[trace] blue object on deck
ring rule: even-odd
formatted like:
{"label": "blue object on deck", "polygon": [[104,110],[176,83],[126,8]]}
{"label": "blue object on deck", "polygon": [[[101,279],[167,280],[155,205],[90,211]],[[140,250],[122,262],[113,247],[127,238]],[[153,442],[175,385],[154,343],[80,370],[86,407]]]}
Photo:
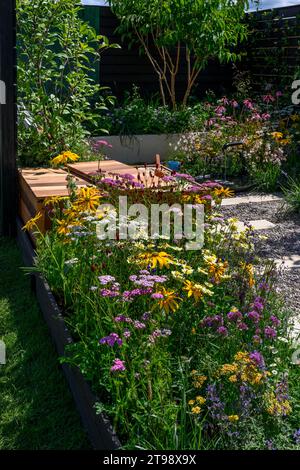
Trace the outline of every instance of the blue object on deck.
{"label": "blue object on deck", "polygon": [[180,162],[176,161],[169,161],[167,162],[167,166],[170,170],[175,171],[176,171],[180,170],[181,164]]}

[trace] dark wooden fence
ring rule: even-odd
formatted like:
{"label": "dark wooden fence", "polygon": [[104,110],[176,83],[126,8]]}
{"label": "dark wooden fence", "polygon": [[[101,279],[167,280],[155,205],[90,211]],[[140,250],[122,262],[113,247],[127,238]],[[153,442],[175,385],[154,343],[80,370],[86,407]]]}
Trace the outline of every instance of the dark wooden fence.
{"label": "dark wooden fence", "polygon": [[267,83],[277,87],[284,86],[290,87],[292,82],[295,77],[299,78],[300,64],[300,5],[259,12],[255,12],[248,16],[252,32],[247,49],[248,55],[245,64],[251,72],[254,83],[257,87]]}
{"label": "dark wooden fence", "polygon": [[17,202],[17,180],[16,157],[16,75],[15,22],[15,0],[0,0],[0,77],[3,93],[5,88],[5,104],[0,104],[0,235],[14,235],[15,231],[16,212]]}
{"label": "dark wooden fence", "polygon": [[[249,70],[257,87],[264,83],[269,82],[277,86],[284,85],[290,85],[293,78],[300,68],[299,42],[300,38],[300,5],[252,13],[247,18],[252,32],[245,50],[247,57],[239,67]],[[99,80],[101,84],[112,88],[113,93],[119,96],[123,96],[125,91],[131,89],[133,84],[139,87],[144,95],[149,95],[158,91],[157,77],[145,55],[140,55],[137,47],[128,50],[127,44],[122,42],[121,37],[114,32],[119,24],[118,20],[108,7],[85,7],[84,15],[97,29],[100,33],[106,35],[110,41],[121,44],[123,49],[110,50],[104,54],[100,65]],[[209,89],[219,92],[230,89],[232,85],[232,66],[222,66],[217,62],[209,64],[205,71],[199,76],[197,91],[197,95],[201,96]],[[182,95],[186,82],[186,76],[182,67],[178,76],[177,91],[178,95]]]}

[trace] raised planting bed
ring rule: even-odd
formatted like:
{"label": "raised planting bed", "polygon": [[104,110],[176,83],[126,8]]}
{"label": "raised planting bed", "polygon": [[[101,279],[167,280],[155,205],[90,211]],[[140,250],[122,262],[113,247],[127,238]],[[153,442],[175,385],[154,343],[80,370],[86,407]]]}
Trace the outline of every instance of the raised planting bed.
{"label": "raised planting bed", "polygon": [[142,183],[147,188],[155,188],[169,185],[162,180],[162,176],[167,175],[172,175],[172,171],[160,164],[160,156],[156,155],[157,164],[153,164],[153,157],[152,160],[152,164],[146,164],[142,166],[130,166],[118,161],[113,160],[109,160],[85,162],[81,162],[67,165],[70,173],[92,184],[94,183],[98,176],[110,177],[111,176],[115,177],[118,175],[122,176],[129,175],[133,176],[133,181]]}
{"label": "raised planting bed", "polygon": [[93,139],[96,140],[106,140],[113,148],[106,147],[105,152],[109,158],[123,162],[128,164],[153,163],[154,155],[159,153],[163,161],[168,159],[173,151],[181,136],[180,134],[158,134],[156,135],[144,135],[122,136],[104,136]]}
{"label": "raised planting bed", "polygon": [[[60,169],[44,168],[38,168],[36,169],[20,169],[19,174],[19,182],[20,186],[19,197],[19,214],[24,224],[25,224],[39,212],[43,215],[42,216],[37,224],[40,231],[43,233],[50,228],[51,223],[46,210],[44,206],[44,202],[46,198],[57,196],[62,197],[68,195],[67,181],[68,173],[65,171]],[[75,182],[78,188],[87,186],[87,183],[83,180],[76,177]],[[31,238],[34,242],[34,235],[30,233]]]}
{"label": "raised planting bed", "polygon": [[[96,414],[95,404],[99,401],[91,390],[90,386],[81,373],[78,368],[71,367],[67,364],[62,364],[62,368],[75,402],[78,411],[85,429],[95,450],[115,450],[122,447],[107,417],[102,414]],[[32,282],[43,317],[48,326],[49,330],[59,356],[66,356],[66,347],[74,342],[65,322],[63,315],[46,281],[40,274],[36,273],[32,275]],[[19,218],[17,222],[18,228],[18,242],[21,249],[24,262],[27,266],[33,266],[35,253],[31,242],[27,234],[22,231],[22,225]]]}

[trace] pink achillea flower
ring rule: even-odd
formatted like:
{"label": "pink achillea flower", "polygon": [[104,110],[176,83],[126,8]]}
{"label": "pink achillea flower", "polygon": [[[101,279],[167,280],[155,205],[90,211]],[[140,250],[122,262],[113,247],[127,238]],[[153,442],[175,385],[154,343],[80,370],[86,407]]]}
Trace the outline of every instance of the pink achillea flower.
{"label": "pink achillea flower", "polygon": [[151,295],[151,298],[155,300],[162,299],[164,298],[163,294],[159,293],[155,293]]}
{"label": "pink achillea flower", "polygon": [[126,370],[126,368],[124,362],[118,358],[116,358],[113,363],[112,368],[111,366],[110,371],[114,373],[117,372],[122,372]]}

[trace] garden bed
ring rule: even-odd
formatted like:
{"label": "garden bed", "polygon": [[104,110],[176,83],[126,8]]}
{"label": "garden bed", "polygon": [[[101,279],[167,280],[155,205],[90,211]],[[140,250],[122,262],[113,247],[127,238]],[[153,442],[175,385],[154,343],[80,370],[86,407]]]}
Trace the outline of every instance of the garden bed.
{"label": "garden bed", "polygon": [[[78,368],[71,367],[67,364],[63,363],[62,368],[71,391],[83,424],[93,446],[97,450],[112,450],[120,448],[121,445],[108,419],[102,414],[97,414],[95,408],[97,400],[90,387]],[[35,290],[38,302],[45,321],[47,324],[57,351],[60,357],[66,355],[65,346],[72,344],[73,340],[67,327],[61,310],[58,305],[50,289],[48,284],[40,274],[35,273],[32,278],[32,284]],[[21,229],[22,225],[18,219],[18,242],[21,249],[24,262],[27,266],[33,266],[35,254],[29,238]]]}

